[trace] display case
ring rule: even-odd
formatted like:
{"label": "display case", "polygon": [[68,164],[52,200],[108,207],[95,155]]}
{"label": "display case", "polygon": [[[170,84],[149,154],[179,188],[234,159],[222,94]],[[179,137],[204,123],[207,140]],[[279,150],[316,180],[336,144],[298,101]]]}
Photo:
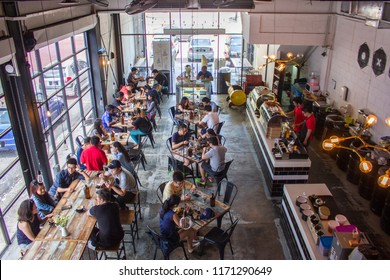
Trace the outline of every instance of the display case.
{"label": "display case", "polygon": [[261,105],[266,101],[275,101],[276,97],[272,92],[272,91],[267,88],[268,87],[261,86],[257,86],[259,87],[255,87],[250,93],[249,97],[252,104],[257,110],[260,110]]}
{"label": "display case", "polygon": [[204,97],[208,97],[208,88],[206,84],[200,81],[193,81],[189,82],[177,83],[176,88],[177,103],[179,103],[182,97],[187,97],[190,101],[200,100]]}
{"label": "display case", "polygon": [[280,136],[281,130],[281,123],[287,121],[287,117],[282,109],[277,103],[268,101],[262,104],[259,111],[260,115],[260,123],[263,130],[267,138],[275,138]]}

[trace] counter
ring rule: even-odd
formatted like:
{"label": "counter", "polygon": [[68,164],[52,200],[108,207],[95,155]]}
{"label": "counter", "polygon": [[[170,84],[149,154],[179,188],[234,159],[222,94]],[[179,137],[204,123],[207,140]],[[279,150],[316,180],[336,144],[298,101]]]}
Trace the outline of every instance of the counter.
{"label": "counter", "polygon": [[[281,225],[286,238],[288,247],[289,247],[292,259],[302,259],[323,260],[328,258],[321,254],[319,248],[315,243],[307,224],[302,218],[298,206],[296,206],[296,198],[305,192],[307,196],[312,194],[323,195],[332,195],[325,184],[285,184],[284,188],[281,211]],[[324,228],[327,228],[327,222],[322,221]]]}
{"label": "counter", "polygon": [[311,164],[310,159],[286,159],[276,160],[272,152],[272,148],[274,147],[274,139],[268,139],[264,133],[260,119],[256,117],[255,113],[254,104],[251,102],[247,102],[247,107],[246,112],[252,128],[250,132],[255,148],[256,154],[259,160],[262,171],[265,178],[270,195],[274,197],[277,196],[281,197],[283,194],[283,185],[287,183],[294,184],[305,183],[308,181],[309,171]]}

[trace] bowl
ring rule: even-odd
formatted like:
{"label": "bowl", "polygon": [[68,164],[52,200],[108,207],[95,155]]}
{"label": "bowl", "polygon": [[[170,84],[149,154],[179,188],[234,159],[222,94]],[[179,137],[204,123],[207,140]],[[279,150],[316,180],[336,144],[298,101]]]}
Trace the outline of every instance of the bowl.
{"label": "bowl", "polygon": [[301,204],[300,207],[300,211],[303,212],[305,210],[311,210],[311,206],[309,204],[303,203],[305,204]]}
{"label": "bowl", "polygon": [[52,218],[48,218],[48,220],[47,220],[50,226],[54,226],[55,224],[54,219]]}
{"label": "bowl", "polygon": [[298,196],[296,200],[296,204],[298,207],[302,204],[308,203],[307,202],[307,198],[303,196]]}
{"label": "bowl", "polygon": [[76,210],[76,212],[81,213],[85,212],[86,210],[85,206],[79,206]]}
{"label": "bowl", "polygon": [[343,225],[347,222],[347,218],[343,215],[339,214],[335,216],[336,223],[337,222],[340,224],[338,225]]}
{"label": "bowl", "polygon": [[180,225],[182,229],[187,230],[191,228],[193,224],[192,221],[192,219],[190,217],[186,216],[186,217],[181,218],[179,224],[180,222]]}
{"label": "bowl", "polygon": [[322,207],[319,207],[318,211],[320,218],[320,219],[325,220],[327,220],[328,219],[330,214],[330,210],[329,208],[325,206],[320,206]]}
{"label": "bowl", "polygon": [[328,232],[332,234],[335,231],[336,227],[340,225],[339,222],[338,222],[334,220],[330,220],[329,222],[328,220]]}
{"label": "bowl", "polygon": [[303,211],[302,212],[302,219],[305,221],[307,221],[308,217],[312,216],[314,213],[312,210],[305,210]]}

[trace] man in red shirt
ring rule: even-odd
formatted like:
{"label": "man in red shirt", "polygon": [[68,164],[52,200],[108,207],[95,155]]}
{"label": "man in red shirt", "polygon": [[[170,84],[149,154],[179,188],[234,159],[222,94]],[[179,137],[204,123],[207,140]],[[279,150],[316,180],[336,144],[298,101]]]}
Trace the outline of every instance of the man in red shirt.
{"label": "man in red shirt", "polygon": [[303,115],[302,108],[302,99],[299,97],[294,97],[293,102],[294,106],[295,106],[294,110],[291,111],[286,114],[289,115],[294,115],[294,121],[293,128],[294,132],[299,133],[301,132],[302,128],[302,126],[305,120],[305,116]]}
{"label": "man in red shirt", "polygon": [[80,162],[86,166],[88,170],[92,171],[94,170],[98,171],[103,170],[103,165],[107,164],[107,158],[105,153],[100,147],[100,139],[96,136],[92,136],[91,139],[91,147],[83,151],[81,155]]}
{"label": "man in red shirt", "polygon": [[314,132],[316,124],[316,122],[311,106],[307,106],[302,109],[303,113],[306,119],[302,127],[302,129],[299,138],[303,145],[307,147],[312,139],[313,137]]}

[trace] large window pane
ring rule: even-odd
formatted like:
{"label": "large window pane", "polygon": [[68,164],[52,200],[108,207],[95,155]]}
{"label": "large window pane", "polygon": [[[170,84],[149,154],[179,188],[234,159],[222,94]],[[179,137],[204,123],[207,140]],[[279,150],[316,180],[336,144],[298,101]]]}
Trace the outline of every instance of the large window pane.
{"label": "large window pane", "polygon": [[0,206],[2,210],[6,209],[10,203],[15,197],[25,186],[23,175],[23,171],[22,170],[19,161],[0,179]]}
{"label": "large window pane", "polygon": [[[20,206],[21,202],[29,198],[26,189],[22,194],[17,200],[10,208],[7,213],[3,213],[4,215],[4,219],[7,231],[10,238],[15,234],[16,234],[17,220],[17,212]],[[2,251],[7,245],[2,234],[0,234],[0,250]],[[16,195],[16,192],[11,195]],[[0,208],[4,209],[3,207]]]}
{"label": "large window pane", "polygon": [[37,74],[38,72],[37,64],[35,56],[35,52],[33,51],[32,51],[27,54],[27,59],[30,65],[30,72],[31,76],[33,76]]}
{"label": "large window pane", "polygon": [[91,92],[88,92],[82,99],[82,101],[84,113],[87,112],[89,112],[92,108],[92,101]]}
{"label": "large window pane", "polygon": [[75,104],[69,111],[69,115],[71,123],[72,129],[76,126],[74,125],[81,120],[81,115],[80,108],[79,104]]}
{"label": "large window pane", "polygon": [[86,44],[85,43],[85,38],[84,34],[77,34],[79,35],[75,35],[74,38],[75,47],[76,51],[78,51],[84,48],[85,48]]}
{"label": "large window pane", "polygon": [[66,159],[67,155],[68,155],[74,152],[71,149],[70,143],[71,139],[69,138],[67,138],[65,143],[60,146],[57,152],[59,160],[60,167],[62,168],[64,167],[66,163]]}
{"label": "large window pane", "polygon": [[43,47],[39,49],[39,53],[42,67],[45,68],[49,68],[51,64],[52,65],[58,62],[59,61],[56,54],[56,47],[54,43],[50,45]]}
{"label": "large window pane", "polygon": [[63,60],[72,55],[72,51],[71,38],[67,38],[63,40],[58,42],[59,47],[60,51],[60,55],[62,60]]}

